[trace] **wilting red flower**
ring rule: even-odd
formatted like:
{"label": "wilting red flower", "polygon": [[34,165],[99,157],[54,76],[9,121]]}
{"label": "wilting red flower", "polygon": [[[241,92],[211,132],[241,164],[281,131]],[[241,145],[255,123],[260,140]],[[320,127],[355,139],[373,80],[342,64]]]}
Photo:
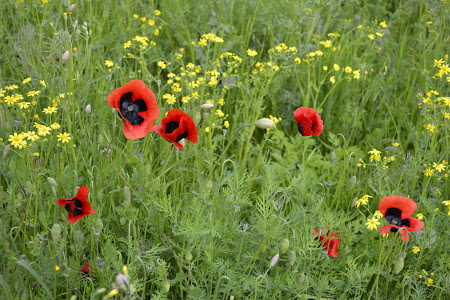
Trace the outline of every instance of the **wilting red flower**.
{"label": "wilting red flower", "polygon": [[299,107],[294,113],[294,117],[296,121],[298,127],[298,131],[304,136],[318,136],[322,133],[323,127],[323,122],[321,119],[319,114],[314,109],[305,107]]}
{"label": "wilting red flower", "polygon": [[419,231],[424,227],[424,222],[410,216],[416,211],[417,207],[416,203],[411,199],[401,196],[395,195],[391,195],[393,196],[388,196],[382,199],[379,204],[379,210],[383,215],[390,225],[383,226],[379,231],[384,234],[390,232],[396,232],[400,230],[402,235],[401,237],[404,242],[408,241],[410,238],[406,231]]}
{"label": "wilting red flower", "polygon": [[[319,239],[319,241],[322,245],[324,250],[327,250],[329,256],[336,257],[338,256],[337,247],[340,243],[340,242],[338,238],[339,234],[331,234],[330,236],[330,230],[328,230],[328,232],[317,237],[314,239]],[[314,235],[318,235],[320,233],[316,230],[314,230]]]}
{"label": "wilting red flower", "polygon": [[123,130],[126,137],[130,139],[136,139],[144,137],[153,130],[154,120],[158,118],[159,114],[159,109],[152,90],[146,86],[144,82],[140,80],[133,80],[114,90],[108,97],[108,102],[110,106],[118,110],[119,115],[123,120]]}
{"label": "wilting red flower", "polygon": [[174,145],[180,149],[183,149],[183,146],[178,142],[184,138],[194,143],[198,142],[197,141],[197,137],[198,131],[191,117],[187,114],[177,109],[172,109],[168,112],[167,117],[163,118],[160,125],[155,126],[155,131],[157,132],[168,141],[174,143]]}
{"label": "wilting red flower", "polygon": [[90,266],[88,260],[83,266],[80,273],[82,275],[89,275],[89,268]]}
{"label": "wilting red flower", "polygon": [[72,198],[60,199],[58,201],[59,205],[65,207],[69,214],[68,217],[69,222],[73,224],[78,220],[82,219],[83,217],[88,215],[92,213],[96,213],[96,210],[91,209],[90,203],[86,200],[89,193],[89,189],[85,186],[80,187],[76,196]]}

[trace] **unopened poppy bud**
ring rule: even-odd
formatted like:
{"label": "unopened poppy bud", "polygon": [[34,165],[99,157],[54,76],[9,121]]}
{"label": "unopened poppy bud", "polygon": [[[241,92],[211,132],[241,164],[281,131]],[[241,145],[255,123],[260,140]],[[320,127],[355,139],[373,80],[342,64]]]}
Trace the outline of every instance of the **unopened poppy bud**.
{"label": "unopened poppy bud", "polygon": [[307,276],[303,273],[301,273],[297,278],[297,283],[300,287],[301,286],[305,283],[306,277]]}
{"label": "unopened poppy bud", "polygon": [[71,300],[76,300],[77,298],[77,296],[76,295],[72,295],[70,299]]}
{"label": "unopened poppy bud", "polygon": [[56,180],[50,177],[47,177],[47,180],[50,185],[54,187],[58,186],[57,185],[57,182],[55,181]]}
{"label": "unopened poppy bud", "polygon": [[131,193],[129,188],[127,187],[129,186],[125,186],[123,189],[123,193],[124,197],[127,202],[131,202]]}
{"label": "unopened poppy bud", "polygon": [[103,229],[103,223],[101,219],[97,219],[94,225],[94,228],[100,231]]}
{"label": "unopened poppy bud", "polygon": [[70,56],[70,52],[69,51],[65,51],[62,56],[61,59],[61,63],[64,64],[68,61]]}
{"label": "unopened poppy bud", "polygon": [[334,165],[335,161],[336,163],[337,157],[337,156],[335,152],[333,150],[329,155],[329,160],[331,165]]}
{"label": "unopened poppy bud", "polygon": [[170,288],[170,284],[167,280],[164,284],[164,289],[166,293],[169,292]]}
{"label": "unopened poppy bud", "polygon": [[51,230],[51,234],[53,241],[57,242],[59,239],[62,231],[61,226],[57,223],[56,223],[52,226]]}
{"label": "unopened poppy bud", "polygon": [[203,109],[211,109],[214,105],[211,103],[206,103],[199,106]]}
{"label": "unopened poppy bud", "polygon": [[191,252],[187,252],[185,256],[185,260],[188,262],[191,262],[193,258],[193,254],[192,256]]}
{"label": "unopened poppy bud", "polygon": [[280,249],[280,253],[282,254],[286,253],[289,247],[290,243],[288,239],[286,238],[281,241],[279,249]]}
{"label": "unopened poppy bud", "polygon": [[349,180],[348,185],[348,191],[352,190],[355,187],[357,180],[356,176],[352,176]]}
{"label": "unopened poppy bud", "polygon": [[257,127],[261,129],[270,129],[274,127],[275,125],[274,121],[270,120],[272,119],[264,118],[262,118],[258,120],[253,124]]}
{"label": "unopened poppy bud", "polygon": [[277,263],[279,258],[279,254],[277,254],[271,259],[270,263],[270,267],[272,267]]}
{"label": "unopened poppy bud", "polygon": [[194,118],[193,120],[195,125],[198,126],[199,122],[200,124],[201,118],[201,114],[198,112],[196,112],[195,116],[194,114]]}
{"label": "unopened poppy bud", "polygon": [[76,230],[73,237],[75,244],[79,246],[80,248],[83,244],[84,240],[84,235],[82,231],[80,230]]}
{"label": "unopened poppy bud", "polygon": [[180,140],[179,141],[178,143],[182,145],[184,149],[185,145],[186,147],[186,142],[184,138]]}
{"label": "unopened poppy bud", "polygon": [[395,274],[398,274],[403,269],[404,265],[404,259],[406,256],[407,255],[403,252],[400,252],[393,261],[394,265],[393,269]]}
{"label": "unopened poppy bud", "polygon": [[67,12],[73,12],[75,10],[76,6],[76,4],[73,4],[68,7]]}
{"label": "unopened poppy bud", "polygon": [[11,149],[11,145],[9,144],[5,146],[3,153],[3,158],[7,158],[6,157],[10,151]]}
{"label": "unopened poppy bud", "polygon": [[101,294],[105,292],[106,292],[106,288],[101,288],[97,290],[96,293],[97,294]]}
{"label": "unopened poppy bud", "polygon": [[85,108],[85,112],[88,116],[91,112],[91,106],[89,103]]}
{"label": "unopened poppy bud", "polygon": [[17,197],[17,206],[20,206],[21,205],[23,200],[23,196],[22,192],[18,192]]}
{"label": "unopened poppy bud", "polygon": [[128,290],[129,286],[129,282],[125,275],[121,274],[123,273],[118,273],[115,280],[116,286],[121,290],[125,292]]}
{"label": "unopened poppy bud", "polygon": [[291,265],[291,266],[295,264],[296,259],[296,255],[295,250],[294,252],[293,250],[289,252],[288,257],[289,265]]}
{"label": "unopened poppy bud", "polygon": [[103,198],[103,195],[101,191],[99,191],[96,196],[96,197],[98,201],[98,202],[102,202]]}

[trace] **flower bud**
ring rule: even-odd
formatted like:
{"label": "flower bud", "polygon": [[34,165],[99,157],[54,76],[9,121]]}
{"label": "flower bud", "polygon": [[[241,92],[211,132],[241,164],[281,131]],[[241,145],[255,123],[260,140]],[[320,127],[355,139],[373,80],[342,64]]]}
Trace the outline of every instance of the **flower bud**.
{"label": "flower bud", "polygon": [[76,295],[72,295],[70,299],[71,300],[76,300],[77,298],[77,296]]}
{"label": "flower bud", "polygon": [[352,190],[355,186],[357,181],[356,176],[352,176],[349,180],[348,185],[348,191]]}
{"label": "flower bud", "polygon": [[186,142],[184,138],[180,140],[179,141],[178,143],[182,145],[184,149],[185,146],[186,148]]}
{"label": "flower bud", "polygon": [[296,259],[296,255],[295,250],[294,252],[293,250],[289,252],[288,257],[289,265],[291,265],[291,266],[295,264]]}
{"label": "flower bud", "polygon": [[61,63],[64,64],[68,61],[70,56],[70,52],[69,51],[65,51],[62,56],[61,59]]}
{"label": "flower bud", "polygon": [[84,235],[82,231],[80,230],[76,230],[74,234],[73,239],[76,245],[80,247],[83,245],[84,239]]}
{"label": "flower bud", "polygon": [[123,189],[123,193],[124,197],[127,202],[131,202],[131,194],[130,190],[128,186],[125,186]]}
{"label": "flower bud", "polygon": [[73,12],[75,10],[76,6],[76,4],[73,4],[68,7],[67,12]]}
{"label": "flower bud", "polygon": [[101,294],[105,292],[106,292],[106,288],[101,288],[97,290],[96,293],[97,294]]}
{"label": "flower bud", "polygon": [[90,104],[88,104],[85,108],[85,112],[88,116],[91,112],[91,108],[92,109]]}
{"label": "flower bud", "polygon": [[47,180],[50,185],[54,187],[58,186],[57,185],[57,182],[52,178],[51,177],[47,177]]}
{"label": "flower bud", "polygon": [[281,241],[279,249],[280,249],[280,253],[282,254],[286,253],[289,247],[290,243],[288,239],[286,238]]}
{"label": "flower bud", "polygon": [[188,262],[191,262],[193,258],[193,254],[192,256],[191,252],[187,252],[185,256],[185,260]]}
{"label": "flower bud", "polygon": [[103,299],[110,299],[116,295],[118,294],[118,290],[116,289],[114,289],[110,291]]}
{"label": "flower bud", "polygon": [[337,160],[337,156],[335,152],[333,150],[329,155],[329,159],[331,167],[332,166],[332,164],[333,166],[336,161]]}
{"label": "flower bud", "polygon": [[53,241],[57,242],[59,239],[61,235],[62,230],[60,225],[58,223],[54,223],[51,229],[51,234]]}
{"label": "flower bud", "polygon": [[297,283],[300,287],[301,286],[305,283],[306,275],[304,273],[300,273],[298,277],[297,278]]}
{"label": "flower bud", "polygon": [[261,129],[270,129],[274,127],[275,126],[275,122],[270,119],[266,118],[262,118],[258,120],[253,124],[257,127]]}
{"label": "flower bud", "polygon": [[3,158],[7,158],[6,157],[10,151],[11,149],[11,145],[9,144],[5,146],[3,153]]}
{"label": "flower bud", "polygon": [[129,282],[126,276],[121,273],[118,273],[116,277],[115,281],[117,288],[125,292],[128,290],[129,286]]}
{"label": "flower bud", "polygon": [[272,267],[277,263],[279,258],[279,254],[277,254],[271,259],[270,263],[270,267]]}
{"label": "flower bud", "polygon": [[170,288],[170,284],[167,280],[164,284],[164,289],[166,293],[169,292]]}
{"label": "flower bud", "polygon": [[211,109],[214,105],[211,103],[206,103],[201,105],[200,104],[200,108],[205,109]]}
{"label": "flower bud", "polygon": [[206,191],[209,193],[211,190],[213,186],[213,185],[212,181],[208,181],[206,185]]}
{"label": "flower bud", "polygon": [[406,256],[407,255],[403,252],[400,252],[393,261],[394,265],[393,269],[395,274],[398,274],[403,269],[404,265],[404,259]]}
{"label": "flower bud", "polygon": [[97,219],[95,223],[94,224],[94,228],[97,230],[101,231],[103,228],[103,223],[101,219]]}
{"label": "flower bud", "polygon": [[196,112],[196,114],[194,116],[194,123],[197,127],[198,125],[199,124],[201,120],[201,116],[200,112]]}

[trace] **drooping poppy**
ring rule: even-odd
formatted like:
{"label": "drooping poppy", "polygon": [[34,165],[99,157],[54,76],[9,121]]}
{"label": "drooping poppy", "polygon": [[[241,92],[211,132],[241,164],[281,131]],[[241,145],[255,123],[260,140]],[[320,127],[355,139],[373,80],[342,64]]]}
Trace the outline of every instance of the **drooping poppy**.
{"label": "drooping poppy", "polygon": [[380,232],[384,234],[390,232],[394,232],[401,231],[401,237],[404,242],[408,241],[410,238],[406,231],[419,231],[424,227],[424,222],[410,216],[416,211],[417,207],[416,203],[411,199],[401,196],[395,195],[391,195],[393,196],[388,196],[382,199],[379,204],[379,210],[383,215],[389,224],[380,228]]}
{"label": "drooping poppy", "polygon": [[155,126],[155,131],[157,132],[168,141],[174,143],[175,146],[180,149],[183,149],[183,146],[179,143],[182,138],[186,139],[196,144],[198,137],[197,138],[198,131],[194,122],[190,116],[180,110],[176,109],[172,109],[168,112],[167,117],[163,118],[160,125]]}
{"label": "drooping poppy", "polygon": [[159,109],[154,94],[151,89],[147,87],[143,81],[139,80],[133,80],[114,90],[108,97],[108,104],[117,110],[120,116],[123,120],[123,131],[126,137],[130,139],[137,139],[145,136],[154,129],[153,126],[154,122],[159,116]]}
{"label": "drooping poppy", "polygon": [[89,193],[89,189],[85,186],[80,187],[76,196],[72,198],[59,199],[57,203],[61,206],[64,206],[66,210],[69,214],[68,215],[68,219],[71,224],[73,224],[77,221],[88,215],[92,213],[96,213],[96,210],[91,209],[90,203],[86,200]]}
{"label": "drooping poppy", "polygon": [[[337,257],[338,256],[337,247],[340,243],[339,239],[337,238],[340,234],[331,234],[330,236],[330,230],[328,230],[328,232],[317,237],[314,239],[318,239],[324,250],[328,251],[328,255],[333,257]],[[320,233],[316,230],[314,230],[314,235],[318,235]]]}
{"label": "drooping poppy", "polygon": [[84,276],[87,275],[89,275],[89,268],[90,266],[88,260],[83,266],[81,270],[80,274]]}
{"label": "drooping poppy", "polygon": [[294,117],[296,121],[299,133],[305,136],[318,136],[322,133],[323,127],[323,122],[320,116],[317,111],[311,108],[303,107],[299,107],[301,108],[296,109],[294,113]]}

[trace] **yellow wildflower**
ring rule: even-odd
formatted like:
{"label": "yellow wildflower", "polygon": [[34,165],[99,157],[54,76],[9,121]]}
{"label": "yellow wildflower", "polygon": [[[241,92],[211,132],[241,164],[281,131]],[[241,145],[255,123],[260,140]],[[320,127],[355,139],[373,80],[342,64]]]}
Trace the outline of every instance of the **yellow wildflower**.
{"label": "yellow wildflower", "polygon": [[64,143],[68,143],[71,139],[70,134],[65,132],[63,133],[61,133],[57,135],[58,139],[57,141],[61,141],[64,145]]}
{"label": "yellow wildflower", "polygon": [[373,217],[372,219],[367,219],[367,222],[365,224],[367,227],[367,229],[372,230],[376,230],[378,225],[382,225],[381,224],[377,218]]}
{"label": "yellow wildflower", "polygon": [[58,109],[59,108],[53,107],[46,107],[48,108],[44,108],[43,112],[46,114],[51,114],[55,113]]}
{"label": "yellow wildflower", "polygon": [[251,57],[253,57],[257,55],[258,54],[257,51],[249,49],[247,51],[247,55]]}
{"label": "yellow wildflower", "polygon": [[416,254],[420,252],[421,250],[419,247],[415,246],[414,246],[412,250],[413,253]]}

